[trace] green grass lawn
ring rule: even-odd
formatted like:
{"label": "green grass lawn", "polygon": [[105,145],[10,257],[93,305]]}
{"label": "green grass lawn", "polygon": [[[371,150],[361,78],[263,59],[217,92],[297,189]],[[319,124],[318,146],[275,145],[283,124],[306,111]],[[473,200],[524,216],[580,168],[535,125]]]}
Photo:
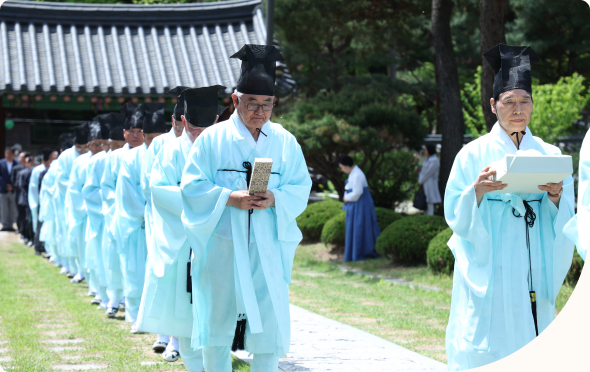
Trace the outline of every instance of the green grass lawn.
{"label": "green grass lawn", "polygon": [[[180,360],[175,363],[167,363],[150,349],[156,337],[150,334],[140,335],[129,334],[130,324],[124,322],[124,312],[113,319],[106,318],[103,311],[96,310],[96,305],[90,305],[91,298],[86,296],[88,288],[85,282],[77,285],[71,284],[65,275],[60,275],[58,269],[44,259],[34,255],[33,250],[20,243],[0,242],[0,358],[11,358],[10,360],[0,359],[0,365],[11,368],[11,371],[43,371],[50,370],[57,365],[93,365],[102,366],[111,371],[180,371],[185,369]],[[234,359],[234,370],[245,372],[250,370],[249,365],[238,359]],[[52,351],[56,347],[64,350]],[[142,365],[142,363],[152,363],[152,365]]]}
{"label": "green grass lawn", "polygon": [[[446,362],[444,342],[451,301],[452,277],[443,275],[433,275],[426,266],[412,267],[401,267],[392,265],[389,261],[383,258],[344,264],[341,257],[332,253],[322,244],[301,244],[297,251],[293,272],[293,281],[290,287],[291,302],[312,311],[361,329],[443,362]],[[437,292],[374,280],[366,276],[343,272],[336,267],[343,266],[359,269],[387,277],[394,277],[442,289]],[[564,285],[557,299],[556,308],[559,312],[573,291],[572,287]]]}

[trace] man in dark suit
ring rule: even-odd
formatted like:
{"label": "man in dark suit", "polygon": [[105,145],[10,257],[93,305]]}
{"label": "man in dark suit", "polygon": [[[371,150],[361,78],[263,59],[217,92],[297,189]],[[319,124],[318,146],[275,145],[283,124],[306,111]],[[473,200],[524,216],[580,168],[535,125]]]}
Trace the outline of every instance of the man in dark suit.
{"label": "man in dark suit", "polygon": [[18,224],[19,226],[19,231],[24,241],[29,247],[33,245],[33,236],[32,231],[31,216],[28,201],[28,192],[33,163],[33,157],[29,155],[25,157],[24,169],[18,172],[16,188],[18,189],[18,196],[16,199],[17,208],[20,220]]}
{"label": "man in dark suit", "polygon": [[[25,162],[25,157],[31,154],[25,151],[21,151],[18,155],[18,164],[12,168],[11,175],[11,183],[14,187],[15,200],[18,205],[19,192],[19,188],[15,186],[19,183],[17,183],[17,176],[18,172],[19,172],[25,168],[24,164]],[[23,217],[20,214],[20,210],[17,206],[17,214],[16,218],[17,230],[20,232],[22,228],[19,224]]]}
{"label": "man in dark suit", "polygon": [[17,213],[16,208],[15,195],[14,190],[15,188],[11,180],[11,174],[13,167],[19,163],[15,159],[14,149],[10,148],[5,148],[5,158],[0,160],[0,222],[2,225],[2,231],[15,231],[13,227]]}

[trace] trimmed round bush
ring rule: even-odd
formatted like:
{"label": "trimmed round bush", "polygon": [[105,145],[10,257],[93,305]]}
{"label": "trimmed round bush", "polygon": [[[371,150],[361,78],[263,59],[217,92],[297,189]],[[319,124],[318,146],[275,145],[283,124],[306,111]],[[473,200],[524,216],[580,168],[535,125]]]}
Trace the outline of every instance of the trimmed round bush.
{"label": "trimmed round bush", "polygon": [[565,278],[565,282],[571,286],[575,286],[578,281],[584,265],[584,261],[579,255],[576,248],[574,249],[574,253],[573,257],[572,264]]}
{"label": "trimmed round bush", "polygon": [[376,207],[376,213],[380,230],[383,231],[391,224],[399,219],[403,218],[403,216],[390,209],[380,207]]}
{"label": "trimmed round bush", "polygon": [[346,224],[346,215],[345,211],[341,211],[341,213],[339,213],[326,222],[322,230],[321,235],[321,240],[324,244],[328,245],[329,244],[333,245],[337,248],[344,248],[345,244]]}
{"label": "trimmed round bush", "polygon": [[308,205],[306,209],[296,220],[305,240],[316,241],[320,239],[322,231],[322,229],[327,221],[342,211],[343,202],[335,201],[330,199],[324,201],[316,202]]}
{"label": "trimmed round bush", "polygon": [[455,258],[451,250],[447,244],[453,233],[452,228],[447,228],[436,235],[429,243],[427,251],[427,262],[428,266],[433,273],[439,273],[449,275],[453,274]]}
{"label": "trimmed round bush", "polygon": [[437,216],[416,215],[403,218],[396,221],[389,225],[381,234],[377,240],[376,245],[377,252],[385,256],[393,259],[396,263],[412,265],[426,263],[426,251],[431,240],[440,232],[448,227],[444,218]]}

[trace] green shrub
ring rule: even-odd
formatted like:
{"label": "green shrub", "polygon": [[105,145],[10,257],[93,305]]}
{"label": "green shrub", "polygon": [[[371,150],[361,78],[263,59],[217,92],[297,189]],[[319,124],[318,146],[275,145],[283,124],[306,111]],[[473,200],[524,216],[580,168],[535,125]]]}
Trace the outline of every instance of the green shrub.
{"label": "green shrub", "polygon": [[306,209],[296,220],[305,240],[316,241],[320,239],[324,224],[331,218],[338,214],[341,210],[343,203],[329,199],[329,200],[312,203]]}
{"label": "green shrub", "polygon": [[376,213],[379,226],[381,231],[383,231],[392,223],[404,217],[403,216],[390,209],[380,207],[376,207]]}
{"label": "green shrub", "polygon": [[[321,233],[321,241],[326,245],[330,244],[336,246],[337,248],[341,248],[345,246],[346,223],[345,220],[345,213],[344,211],[331,218],[324,226]],[[403,218],[403,216],[389,209],[378,207],[376,209],[376,213],[380,230],[382,231],[393,222],[399,219]]]}
{"label": "green shrub", "polygon": [[448,227],[444,218],[437,216],[416,215],[400,219],[387,227],[381,234],[377,240],[376,249],[382,255],[392,258],[395,262],[403,264],[421,264],[426,263],[426,251],[431,240],[440,232]]}
{"label": "green shrub", "polygon": [[428,266],[433,273],[440,273],[448,275],[452,274],[454,268],[455,258],[451,250],[447,244],[453,233],[452,228],[447,228],[436,235],[429,243],[427,251],[427,262]]}
{"label": "green shrub", "polygon": [[572,264],[566,276],[565,281],[568,285],[575,286],[578,281],[584,265],[584,261],[579,255],[576,248],[574,249],[574,253],[573,257]]}
{"label": "green shrub", "polygon": [[328,245],[329,244],[333,245],[337,248],[343,248],[345,245],[346,221],[346,215],[345,211],[340,211],[343,213],[339,213],[326,222],[322,230],[321,235],[321,240],[324,244]]}

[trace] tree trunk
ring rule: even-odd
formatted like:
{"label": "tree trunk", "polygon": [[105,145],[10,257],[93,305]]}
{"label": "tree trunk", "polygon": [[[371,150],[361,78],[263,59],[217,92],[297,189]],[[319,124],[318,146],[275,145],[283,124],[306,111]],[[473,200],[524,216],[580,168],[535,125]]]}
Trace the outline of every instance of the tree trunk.
{"label": "tree trunk", "polygon": [[441,121],[442,142],[441,161],[439,184],[440,191],[443,196],[448,178],[456,155],[462,149],[464,132],[464,123],[457,66],[454,54],[451,33],[450,23],[452,14],[453,0],[432,0],[432,33],[438,77],[438,86],[442,110]]}
{"label": "tree trunk", "polygon": [[[482,54],[499,43],[506,43],[505,38],[505,29],[504,27],[505,19],[504,15],[507,4],[507,0],[481,0],[480,17],[480,46]],[[493,91],[494,71],[487,61],[482,56],[481,96],[481,101],[486,127],[489,132],[497,120],[496,116],[492,112],[490,106],[490,100],[493,96]]]}

